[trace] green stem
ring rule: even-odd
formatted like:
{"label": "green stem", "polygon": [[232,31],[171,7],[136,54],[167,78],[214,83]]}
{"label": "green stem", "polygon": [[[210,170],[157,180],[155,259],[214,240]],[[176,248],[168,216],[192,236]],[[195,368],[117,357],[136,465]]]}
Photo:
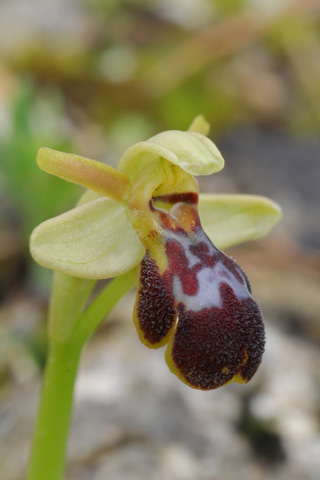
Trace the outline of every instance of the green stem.
{"label": "green stem", "polygon": [[90,337],[92,335],[99,325],[115,306],[118,301],[136,285],[137,281],[138,268],[134,268],[128,272],[112,280],[101,292],[81,315],[73,333],[74,337],[78,339],[79,342],[84,344]]}
{"label": "green stem", "polygon": [[83,279],[74,277],[57,272],[55,272],[53,278],[53,282],[50,302],[49,315],[48,336],[55,341],[66,342],[72,338],[74,329],[79,319],[79,317],[96,283],[96,280]]}
{"label": "green stem", "polygon": [[50,309],[49,336],[49,349],[33,442],[27,480],[60,480],[63,475],[67,442],[72,411],[74,386],[81,354],[82,347],[105,317],[112,309],[122,296],[126,294],[135,285],[137,278],[137,268],[111,281],[103,291],[93,301],[85,311],[81,313],[83,307],[95,283],[55,273]]}
{"label": "green stem", "polygon": [[74,385],[77,373],[81,352],[81,345],[71,342],[61,343],[52,341],[49,346],[49,349],[37,420],[31,454],[27,480],[61,480],[63,473],[66,447],[72,410]]}

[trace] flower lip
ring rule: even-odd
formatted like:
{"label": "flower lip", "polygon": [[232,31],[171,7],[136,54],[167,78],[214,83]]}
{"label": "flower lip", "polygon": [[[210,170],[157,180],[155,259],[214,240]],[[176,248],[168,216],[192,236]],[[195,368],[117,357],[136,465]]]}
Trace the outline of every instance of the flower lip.
{"label": "flower lip", "polygon": [[134,313],[134,321],[140,338],[148,347],[157,348],[167,344],[166,359],[169,367],[181,380],[194,388],[206,390],[216,388],[231,381],[246,382],[252,377],[261,361],[264,348],[264,326],[259,308],[252,298],[250,286],[246,276],[235,262],[217,249],[210,241],[203,231],[198,217],[196,204],[179,202],[169,211],[153,211],[162,227],[159,231],[158,248],[155,255],[148,250],[141,264],[140,279]]}

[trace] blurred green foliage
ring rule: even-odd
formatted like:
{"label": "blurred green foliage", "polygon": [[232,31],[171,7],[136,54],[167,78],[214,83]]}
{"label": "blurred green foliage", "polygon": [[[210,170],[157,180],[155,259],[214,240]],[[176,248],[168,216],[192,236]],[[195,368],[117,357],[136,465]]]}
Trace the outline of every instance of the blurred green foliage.
{"label": "blurred green foliage", "polygon": [[13,100],[12,111],[11,130],[8,135],[0,140],[1,177],[3,189],[2,195],[5,208],[14,214],[9,223],[13,221],[21,228],[26,239],[37,224],[61,212],[66,205],[72,205],[76,198],[77,190],[74,186],[41,172],[35,161],[38,149],[45,144],[49,144],[54,148],[68,151],[72,147],[66,136],[54,131],[54,126],[48,127],[52,122],[62,122],[63,106],[58,92],[49,92],[46,96],[38,94],[35,83],[29,80],[22,82]]}

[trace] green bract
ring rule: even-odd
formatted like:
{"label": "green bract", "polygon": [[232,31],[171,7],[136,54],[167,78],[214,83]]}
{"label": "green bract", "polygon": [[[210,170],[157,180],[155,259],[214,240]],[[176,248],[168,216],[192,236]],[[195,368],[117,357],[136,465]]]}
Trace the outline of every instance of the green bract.
{"label": "green bract", "polygon": [[[85,194],[77,207],[38,226],[32,234],[30,246],[32,257],[43,266],[76,277],[96,279],[113,277],[123,274],[138,265],[146,251],[131,223],[127,209],[128,196],[139,176],[139,172],[151,162],[158,159],[163,159],[181,168],[185,179],[192,175],[207,175],[222,169],[225,162],[215,144],[200,132],[207,132],[207,123],[199,116],[193,123],[188,132],[172,131],[164,132],[129,148],[120,159],[117,170],[103,164],[74,155],[55,151],[46,148],[39,151],[38,158],[38,165],[46,171],[89,188],[93,192]],[[199,195],[199,213],[203,228],[218,248],[224,248],[237,243],[258,238],[266,234],[280,218],[281,214],[279,206],[270,200],[261,196],[241,195]]]}

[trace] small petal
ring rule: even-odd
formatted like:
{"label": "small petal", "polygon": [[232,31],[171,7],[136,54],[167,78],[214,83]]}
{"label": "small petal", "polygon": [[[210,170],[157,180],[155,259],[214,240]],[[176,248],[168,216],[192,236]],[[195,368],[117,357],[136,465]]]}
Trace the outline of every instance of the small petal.
{"label": "small petal", "polygon": [[127,197],[131,187],[130,182],[127,177],[110,166],[97,161],[87,159],[77,155],[57,151],[47,148],[41,148],[38,153],[37,158],[37,162],[40,168],[48,173],[52,174],[71,182],[79,184],[96,192],[101,195],[103,195],[118,201],[124,201]]}
{"label": "small petal", "polygon": [[30,244],[31,254],[38,263],[48,268],[77,277],[97,279],[98,278],[111,278],[122,274],[130,270],[140,262],[144,254],[145,250],[137,236],[128,218],[126,205],[103,197],[100,197],[43,223],[33,231]]}
{"label": "small petal", "polygon": [[224,161],[220,152],[212,141],[200,133],[192,131],[185,132],[179,131],[166,131],[151,138],[147,141],[138,143],[128,149],[121,158],[118,166],[118,170],[130,178],[131,182],[134,182],[140,170],[150,162],[161,157],[178,166],[186,172],[192,175],[208,175],[212,173],[220,171],[224,166]]}
{"label": "small petal", "polygon": [[203,228],[208,236],[218,248],[225,248],[242,242],[259,238],[267,234],[281,218],[281,209],[276,203],[263,196],[247,195],[220,195],[200,194],[199,199],[199,214]]}

